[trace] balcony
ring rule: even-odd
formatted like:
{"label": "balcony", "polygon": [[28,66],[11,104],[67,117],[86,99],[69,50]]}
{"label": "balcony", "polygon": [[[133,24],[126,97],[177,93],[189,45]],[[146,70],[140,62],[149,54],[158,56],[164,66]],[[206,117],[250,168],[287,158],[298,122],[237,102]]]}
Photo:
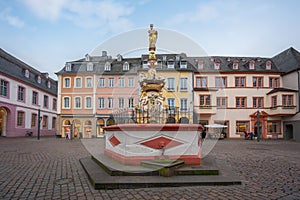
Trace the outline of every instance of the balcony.
{"label": "balcony", "polygon": [[274,116],[287,116],[296,114],[297,108],[296,110],[296,106],[276,106],[274,107],[270,107],[267,112],[268,112],[269,115]]}

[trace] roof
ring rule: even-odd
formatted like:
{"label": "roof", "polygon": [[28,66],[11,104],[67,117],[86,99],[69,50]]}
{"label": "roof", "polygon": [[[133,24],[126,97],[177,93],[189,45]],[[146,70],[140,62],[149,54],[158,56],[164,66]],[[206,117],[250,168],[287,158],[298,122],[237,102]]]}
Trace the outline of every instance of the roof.
{"label": "roof", "polygon": [[297,69],[300,69],[300,54],[297,50],[292,47],[289,48],[273,57],[272,60],[276,65],[279,69],[281,71],[285,73],[288,73]]}
{"label": "roof", "polygon": [[[43,73],[39,71],[20,60],[6,52],[2,49],[0,47],[0,72],[6,75],[17,79],[34,86],[44,91],[53,95],[57,96],[57,81],[54,80],[47,76],[48,73]],[[28,70],[29,72],[29,78],[25,78],[25,71]],[[41,83],[37,83],[37,77],[40,76],[41,78]],[[51,87],[49,88],[47,87],[49,81],[51,83]]]}

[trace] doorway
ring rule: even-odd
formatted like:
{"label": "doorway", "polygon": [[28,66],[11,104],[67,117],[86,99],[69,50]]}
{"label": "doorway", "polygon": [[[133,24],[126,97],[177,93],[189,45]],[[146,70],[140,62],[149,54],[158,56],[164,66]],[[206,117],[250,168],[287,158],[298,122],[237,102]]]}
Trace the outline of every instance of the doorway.
{"label": "doorway", "polygon": [[288,140],[293,139],[293,125],[292,124],[288,124],[284,127],[286,128],[285,135],[285,137],[284,138]]}
{"label": "doorway", "polygon": [[0,110],[0,136],[6,136],[7,119],[7,110],[5,108],[1,107]]}

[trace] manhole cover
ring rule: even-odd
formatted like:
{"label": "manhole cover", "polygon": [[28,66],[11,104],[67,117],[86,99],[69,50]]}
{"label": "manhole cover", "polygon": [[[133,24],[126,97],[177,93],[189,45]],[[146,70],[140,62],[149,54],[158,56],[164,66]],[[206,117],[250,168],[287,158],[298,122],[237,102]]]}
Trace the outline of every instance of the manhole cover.
{"label": "manhole cover", "polygon": [[60,179],[57,179],[55,182],[55,184],[59,185],[63,185],[68,184],[73,182],[73,179],[69,178],[64,178]]}

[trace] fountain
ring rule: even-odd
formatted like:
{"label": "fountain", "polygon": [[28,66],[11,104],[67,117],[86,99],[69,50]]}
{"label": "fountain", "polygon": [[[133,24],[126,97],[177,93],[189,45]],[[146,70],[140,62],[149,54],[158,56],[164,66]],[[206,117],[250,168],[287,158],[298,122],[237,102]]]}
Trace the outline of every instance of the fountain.
{"label": "fountain", "polygon": [[147,73],[141,73],[139,80],[141,90],[140,97],[140,102],[138,106],[140,116],[135,124],[121,124],[110,126],[104,128],[106,137],[105,154],[124,164],[139,165],[144,161],[162,159],[176,162],[178,160],[182,161],[186,164],[199,165],[201,160],[201,141],[200,132],[203,127],[197,124],[168,124],[162,119],[161,114],[164,109],[164,99],[162,91],[165,85],[165,81],[164,77],[158,76],[156,72],[156,53],[155,55],[156,46],[155,46],[158,34],[151,23],[149,32],[149,45],[148,64],[149,68]]}
{"label": "fountain", "polygon": [[[105,139],[93,140],[81,140],[92,155],[93,156],[80,159],[82,165],[95,189],[136,188],[184,186],[207,185],[228,185],[241,184],[241,181],[230,173],[230,169],[226,169],[224,173],[219,174],[219,170],[216,166],[215,161],[207,158],[202,162],[202,149],[201,132],[204,126],[197,124],[169,124],[167,119],[161,117],[162,112],[165,99],[162,94],[162,90],[165,84],[164,78],[156,75],[156,64],[155,45],[157,38],[157,31],[153,29],[153,25],[150,25],[149,36],[149,54],[148,61],[149,69],[147,73],[142,73],[140,77],[140,89],[141,87],[140,101],[138,107],[140,117],[137,117],[136,124],[121,124],[104,127],[105,133]],[[211,175],[209,176],[198,176],[200,175]]]}

